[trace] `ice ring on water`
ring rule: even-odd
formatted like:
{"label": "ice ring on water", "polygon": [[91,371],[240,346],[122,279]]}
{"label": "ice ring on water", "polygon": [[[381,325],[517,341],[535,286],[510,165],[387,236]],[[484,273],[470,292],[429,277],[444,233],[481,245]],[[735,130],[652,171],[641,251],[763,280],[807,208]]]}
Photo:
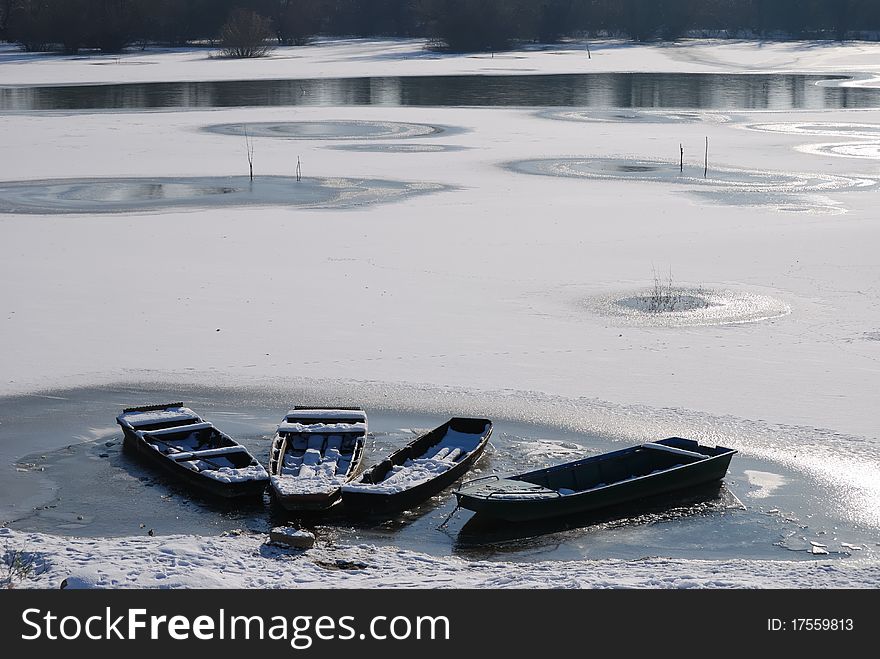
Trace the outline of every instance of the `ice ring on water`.
{"label": "ice ring on water", "polygon": [[751,192],[827,192],[875,186],[877,181],[871,178],[809,173],[791,173],[711,167],[704,179],[704,165],[685,165],[681,172],[678,162],[633,159],[592,157],[525,160],[508,163],[504,167],[516,172],[537,175],[592,179],[631,180],[674,183],[714,187]]}
{"label": "ice ring on water", "polygon": [[332,178],[305,178],[298,182],[294,177],[272,176],[258,176],[252,181],[246,176],[232,177],[134,178],[115,178],[62,179],[0,182],[0,213],[41,214],[115,213],[164,210],[162,209],[271,205],[306,208],[348,208],[377,203],[390,202],[414,195],[444,190],[445,186],[429,183],[412,183],[374,179]]}
{"label": "ice ring on water", "polygon": [[324,148],[335,150],[358,152],[381,153],[422,153],[453,152],[467,150],[469,147],[453,145],[435,144],[387,144],[362,143],[358,144],[342,144],[329,146]]}
{"label": "ice ring on water", "polygon": [[686,327],[749,323],[786,316],[790,313],[790,307],[782,301],[764,295],[728,290],[712,290],[701,288],[677,287],[659,297],[654,290],[637,291],[627,294],[613,294],[594,297],[586,300],[586,305],[589,310],[602,315],[616,317],[629,324],[657,327]]}
{"label": "ice ring on water", "polygon": [[876,186],[877,181],[871,178],[812,173],[790,173],[710,167],[706,178],[703,165],[685,165],[681,172],[678,162],[596,157],[592,158],[563,158],[514,161],[502,165],[509,170],[525,174],[601,180],[633,180],[687,185],[698,189],[689,191],[711,202],[733,205],[762,206],[784,211],[838,213],[845,212],[838,202],[816,193],[842,191]]}
{"label": "ice ring on water", "polygon": [[846,143],[831,143],[802,145],[795,148],[799,151],[811,154],[863,159],[880,160],[880,142],[848,142]]}
{"label": "ice ring on water", "polygon": [[701,122],[726,123],[730,121],[730,117],[722,114],[707,112],[643,110],[621,109],[609,110],[554,110],[537,112],[536,116],[549,119],[580,122],[627,123],[672,124],[697,123]]}
{"label": "ice ring on water", "polygon": [[274,138],[305,140],[395,139],[425,137],[451,132],[447,127],[424,124],[383,121],[337,120],[324,120],[320,121],[303,121],[232,123],[212,125],[204,127],[205,131],[226,135]]}
{"label": "ice ring on water", "polygon": [[784,123],[767,123],[745,124],[741,127],[751,130],[798,135],[812,135],[851,138],[857,138],[880,139],[880,124],[839,122],[788,122]]}

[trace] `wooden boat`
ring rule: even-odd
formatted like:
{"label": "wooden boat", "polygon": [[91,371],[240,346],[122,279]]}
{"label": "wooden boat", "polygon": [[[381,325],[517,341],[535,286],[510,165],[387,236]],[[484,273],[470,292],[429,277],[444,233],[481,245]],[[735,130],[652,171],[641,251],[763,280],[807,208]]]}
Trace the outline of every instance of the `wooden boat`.
{"label": "wooden boat", "polygon": [[459,505],[480,515],[513,522],[530,521],[582,513],[723,479],[735,450],[718,446],[709,447],[692,440],[674,437],[539,470],[505,477],[492,476],[464,483],[455,493]]}
{"label": "wooden boat", "polygon": [[181,403],[126,408],[116,421],[122,428],[124,436],[124,447],[176,476],[186,483],[212,495],[228,498],[258,495],[264,491],[269,479],[266,469],[241,445]]}
{"label": "wooden boat", "polygon": [[279,425],[271,447],[269,469],[271,490],[282,507],[294,511],[323,510],[331,507],[340,500],[340,488],[356,474],[363,456],[367,430],[367,415],[361,408],[339,408],[298,406],[286,414],[284,421]]}
{"label": "wooden boat", "polygon": [[447,488],[464,475],[482,455],[492,433],[492,422],[486,419],[456,417],[409,443],[366,471],[358,478],[342,486],[342,500],[345,507],[354,511],[373,512],[400,510],[416,505]]}

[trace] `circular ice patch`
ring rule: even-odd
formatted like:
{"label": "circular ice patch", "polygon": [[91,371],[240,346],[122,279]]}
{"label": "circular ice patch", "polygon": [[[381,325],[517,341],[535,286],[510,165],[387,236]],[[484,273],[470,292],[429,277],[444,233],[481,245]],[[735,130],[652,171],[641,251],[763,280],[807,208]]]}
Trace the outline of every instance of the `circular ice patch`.
{"label": "circular ice patch", "polygon": [[812,135],[880,139],[880,124],[839,122],[782,122],[778,123],[767,123],[747,124],[742,127],[752,130],[797,135]]}
{"label": "circular ice patch", "polygon": [[302,121],[239,123],[218,124],[204,127],[205,131],[227,135],[276,138],[306,140],[394,139],[422,137],[436,135],[446,131],[445,127],[413,123],[376,121],[328,120],[324,121]]}
{"label": "circular ice patch", "polygon": [[659,111],[620,109],[612,110],[563,110],[543,111],[536,113],[539,117],[556,120],[583,122],[624,123],[668,124],[680,124],[704,122],[725,123],[731,120],[728,116],[715,113]]}
{"label": "circular ice patch", "polygon": [[748,323],[780,317],[790,314],[790,308],[787,304],[769,296],[726,290],[709,290],[701,288],[674,287],[660,292],[649,289],[630,293],[599,296],[586,300],[586,307],[595,313],[620,319],[626,323],[656,327],[682,327]]}
{"label": "circular ice patch", "polygon": [[409,196],[442,190],[444,186],[428,183],[410,183],[375,179],[305,178],[299,181],[292,177],[272,176],[256,176],[252,182],[247,176],[233,177],[61,179],[7,182],[0,182],[0,213],[39,214],[115,213],[193,207],[255,206],[268,205],[311,208],[346,208],[369,204],[394,201]]}
{"label": "circular ice patch", "polygon": [[874,179],[810,173],[789,173],[755,170],[743,170],[710,166],[705,178],[703,165],[686,164],[681,172],[679,162],[597,157],[593,158],[565,158],[516,161],[503,165],[508,169],[516,172],[535,175],[590,179],[631,180],[707,186],[740,192],[803,192],[836,191],[877,185]]}
{"label": "circular ice patch", "polygon": [[876,160],[880,159],[880,142],[849,142],[847,143],[830,143],[810,145],[804,145],[796,147],[798,151],[811,154],[851,158]]}
{"label": "circular ice patch", "polygon": [[356,152],[383,153],[424,153],[453,152],[465,150],[469,147],[452,145],[432,144],[377,144],[365,143],[363,144],[343,144],[324,147],[329,149]]}

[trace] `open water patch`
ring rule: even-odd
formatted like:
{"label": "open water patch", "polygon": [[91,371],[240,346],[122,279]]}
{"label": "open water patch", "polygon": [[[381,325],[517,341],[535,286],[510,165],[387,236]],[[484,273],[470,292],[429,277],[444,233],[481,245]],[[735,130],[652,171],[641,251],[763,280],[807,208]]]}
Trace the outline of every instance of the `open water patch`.
{"label": "open water patch", "polygon": [[225,135],[298,140],[354,140],[377,139],[401,139],[434,136],[451,131],[447,127],[425,124],[401,122],[354,120],[323,120],[319,121],[304,121],[229,123],[205,126],[204,131]]}
{"label": "open water patch", "polygon": [[[877,540],[876,530],[846,519],[838,485],[819,487],[802,463],[784,464],[773,456],[792,456],[792,445],[780,446],[753,422],[738,424],[684,411],[610,406],[599,401],[546,398],[529,391],[475,396],[471,391],[359,382],[342,385],[330,383],[239,390],[185,385],[129,386],[56,391],[51,398],[28,396],[0,398],[0,442],[12,442],[24,449],[50,433],[57,446],[17,459],[14,466],[22,477],[56,485],[45,501],[35,508],[24,508],[3,523],[16,530],[91,537],[148,535],[265,533],[271,526],[292,523],[312,529],[324,543],[390,546],[441,556],[455,554],[477,559],[502,556],[509,561],[604,559],[637,559],[647,554],[683,558],[794,558],[779,541],[794,536],[827,544],[831,552],[846,544],[869,547]],[[167,475],[123,451],[121,434],[113,419],[125,405],[181,398],[250,449],[259,460],[267,460],[274,428],[292,402],[358,403],[368,410],[370,431],[365,454],[365,467],[375,464],[389,453],[455,414],[487,416],[496,422],[490,448],[466,478],[525,471],[621,448],[631,443],[676,433],[739,449],[721,488],[670,497],[557,523],[497,529],[478,529],[469,513],[459,510],[444,529],[439,527],[456,508],[451,490],[401,514],[373,519],[352,518],[342,509],[297,520],[266,497],[249,502],[219,502],[201,497]],[[777,440],[792,443],[797,454],[822,449],[816,429],[784,428]],[[870,474],[876,474],[876,452],[870,444],[846,442],[850,455]],[[834,469],[847,487],[852,487],[848,460]],[[853,499],[876,518],[873,500]],[[63,431],[44,420],[64,417]],[[781,486],[764,488],[760,497],[752,496],[761,484]],[[802,550],[799,557],[809,561],[814,555]]]}
{"label": "open water patch", "polygon": [[27,214],[88,214],[156,211],[183,208],[210,208],[236,206],[279,206],[303,208],[330,208],[341,209],[395,201],[415,195],[444,190],[444,186],[432,183],[350,178],[297,178],[280,176],[259,176],[251,180],[246,176],[224,177],[138,178],[79,178],[0,182],[0,213]]}

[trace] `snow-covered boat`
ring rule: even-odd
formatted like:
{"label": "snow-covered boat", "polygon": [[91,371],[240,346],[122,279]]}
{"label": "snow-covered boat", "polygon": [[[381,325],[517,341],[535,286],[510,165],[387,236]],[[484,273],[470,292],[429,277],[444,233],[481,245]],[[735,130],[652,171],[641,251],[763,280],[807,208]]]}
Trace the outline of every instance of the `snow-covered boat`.
{"label": "snow-covered boat", "polygon": [[455,493],[459,505],[484,516],[512,522],[537,520],[582,513],[721,480],[726,474],[735,450],[718,446],[704,446],[693,440],[673,437],[522,474],[504,477],[492,476],[464,483]]}
{"label": "snow-covered boat", "polygon": [[262,494],[269,480],[268,473],[246,448],[218,429],[181,403],[166,404],[127,408],[116,418],[124,433],[123,446],[178,477],[183,481],[208,493],[227,498]]}
{"label": "snow-covered boat", "polygon": [[492,433],[492,422],[486,419],[456,417],[412,441],[366,471],[358,478],[342,486],[342,499],[346,509],[368,512],[384,512],[404,509],[418,504],[442,491],[464,475],[482,455]]}
{"label": "snow-covered boat", "polygon": [[287,413],[283,422],[279,425],[271,447],[269,468],[271,489],[281,506],[289,510],[321,510],[329,508],[339,501],[343,485],[356,475],[363,456],[367,430],[367,415],[361,408],[297,407]]}

